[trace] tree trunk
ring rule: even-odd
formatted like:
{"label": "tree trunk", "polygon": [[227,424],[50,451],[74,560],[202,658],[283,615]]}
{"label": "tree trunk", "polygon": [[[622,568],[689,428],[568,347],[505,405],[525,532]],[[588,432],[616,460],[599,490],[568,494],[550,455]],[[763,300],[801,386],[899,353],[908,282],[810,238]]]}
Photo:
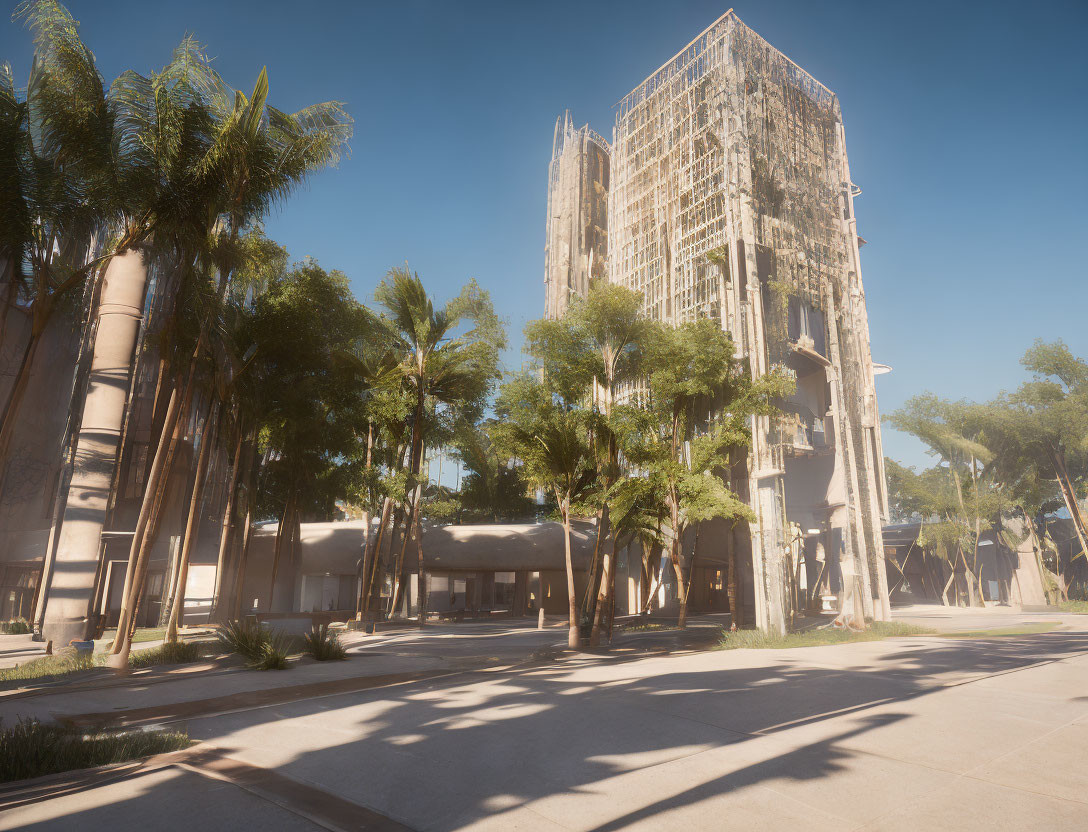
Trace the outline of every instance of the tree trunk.
{"label": "tree trunk", "polygon": [[655,547],[655,551],[659,550],[656,569],[651,563],[651,567],[653,574],[653,581],[646,596],[645,605],[642,611],[643,614],[648,614],[653,604],[653,600],[659,589],[663,578],[664,562],[664,546]]}
{"label": "tree trunk", "polygon": [[571,531],[569,497],[564,497],[560,504],[564,532],[565,554],[565,563],[568,597],[569,616],[568,645],[569,649],[580,649],[580,643],[578,613],[578,604],[575,587],[571,548]]}
{"label": "tree trunk", "polygon": [[[402,507],[398,507],[394,512],[387,556],[381,559],[379,565],[387,568],[391,579],[393,592],[389,600],[392,605],[403,565],[403,554],[406,544],[408,526],[407,522],[410,518],[410,508],[407,515]],[[375,585],[376,594],[373,603],[377,603],[380,593],[380,585]],[[380,613],[389,616],[390,609],[386,609]]]}
{"label": "tree trunk", "polygon": [[407,578],[406,561],[407,550],[414,530],[415,509],[411,508],[406,519],[404,530],[401,536],[400,544],[393,571],[394,587],[388,611],[388,618],[394,618],[403,599],[404,587]]}
{"label": "tree trunk", "polygon": [[[186,422],[194,391],[196,361],[200,353],[200,343],[198,338],[197,352],[190,367],[185,387],[180,399],[175,400],[176,384],[172,392],[160,438],[149,474],[136,527],[131,544],[118,626],[118,637],[114,642],[110,666],[114,667],[127,666],[130,636],[134,629],[150,553],[157,536],[160,511],[172,470],[177,448]],[[122,621],[126,624],[125,634],[122,638]]]}
{"label": "tree trunk", "polygon": [[252,525],[252,501],[248,501],[243,532],[243,540],[236,573],[235,600],[232,616],[241,619],[242,597],[244,586],[245,570],[247,565]]}
{"label": "tree trunk", "polygon": [[221,624],[221,596],[225,590],[225,577],[226,558],[233,535],[233,519],[236,493],[239,483],[244,433],[238,424],[238,433],[234,452],[222,522],[215,580],[209,621]]}
{"label": "tree trunk", "polygon": [[[366,506],[363,512],[363,535],[359,573],[360,587],[364,581],[368,565],[368,556],[370,545],[370,525],[371,517],[369,507],[370,494],[368,492]],[[368,476],[372,466],[372,461],[374,442],[374,436],[373,423],[368,420],[367,449],[365,463],[365,472]],[[361,591],[357,595],[356,620],[360,620],[361,616]]]}
{"label": "tree trunk", "polygon": [[[615,554],[616,541],[613,534],[608,534],[608,545],[603,554],[600,584],[593,610],[592,625],[590,632],[590,645],[595,646],[599,644],[600,638],[600,629],[605,625],[601,614],[608,606],[613,594]],[[605,522],[607,522],[608,510],[606,505],[604,509]]]}
{"label": "tree trunk", "polygon": [[[726,590],[730,614],[731,629],[736,630],[742,625],[743,621],[741,606],[741,595],[739,591],[738,582],[737,556],[738,552],[736,532],[734,528],[727,566],[727,586]],[[818,587],[819,579],[816,580]],[[826,562],[822,565],[826,567]]]}
{"label": "tree trunk", "polygon": [[[1062,453],[1057,450],[1050,449],[1051,456],[1064,502],[1072,520],[1082,550],[1088,558],[1088,532],[1085,528],[1085,522],[1072,486]],[[1060,568],[1060,552],[1056,552],[1056,559]]]}
{"label": "tree trunk", "polygon": [[424,563],[424,553],[422,545],[421,512],[422,484],[417,482],[414,518],[413,534],[416,540],[417,558],[417,589],[419,597],[419,627],[424,627],[426,623],[426,611],[428,591],[428,581]]}
{"label": "tree trunk", "polygon": [[283,513],[277,529],[268,603],[268,611],[271,612],[274,600],[275,585],[285,540],[285,535],[292,534],[294,492],[292,489],[285,503]]}
{"label": "tree trunk", "polygon": [[670,546],[670,558],[677,581],[677,592],[678,610],[677,627],[683,630],[686,626],[688,592],[680,558],[680,551],[681,543],[677,535]]}
{"label": "tree trunk", "polygon": [[11,440],[14,432],[22,400],[29,385],[33,364],[42,336],[35,320],[30,336],[24,349],[23,356],[7,398],[0,421],[0,493],[2,493],[3,485],[6,475]]}
{"label": "tree trunk", "polygon": [[141,587],[144,555],[147,550],[147,531],[155,505],[159,500],[171,459],[175,450],[180,428],[180,416],[184,394],[180,394],[175,384],[168,407],[166,417],[149,473],[139,515],[130,548],[117,631],[111,654],[111,667],[126,667],[130,644],[128,636],[134,616],[134,609]]}
{"label": "tree trunk", "polygon": [[379,524],[373,540],[368,546],[368,551],[364,551],[364,557],[363,572],[357,608],[358,615],[356,620],[362,620],[370,610],[372,588],[376,574],[386,527],[389,522],[393,500],[387,496],[384,501],[382,511],[379,518]]}
{"label": "tree trunk", "polygon": [[209,411],[205,419],[200,451],[197,464],[179,561],[176,575],[175,586],[165,637],[166,642],[176,642],[178,638],[178,628],[182,621],[188,570],[192,549],[199,533],[200,519],[200,507],[211,450],[216,438],[218,420],[213,406],[209,406]]}
{"label": "tree trunk", "polygon": [[59,644],[88,636],[94,625],[90,608],[93,600],[101,546],[101,538],[126,401],[134,350],[140,326],[147,282],[147,266],[142,250],[130,249],[113,257],[106,267],[101,293],[87,391],[83,404],[76,443],[75,464],[63,517],[50,591],[51,598],[43,624],[43,637]]}
{"label": "tree trunk", "polygon": [[594,549],[588,571],[586,593],[581,607],[587,618],[593,618],[601,575],[601,566],[605,540],[608,535],[608,507],[606,502],[598,511],[596,518],[597,522]]}

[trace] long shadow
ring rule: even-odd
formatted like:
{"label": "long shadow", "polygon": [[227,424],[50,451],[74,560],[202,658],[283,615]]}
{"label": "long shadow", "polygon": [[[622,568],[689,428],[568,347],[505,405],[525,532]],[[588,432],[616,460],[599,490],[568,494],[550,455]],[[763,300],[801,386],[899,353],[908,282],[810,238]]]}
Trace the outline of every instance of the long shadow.
{"label": "long shadow", "polygon": [[[498,672],[479,671],[439,680],[309,700],[196,720],[188,725],[192,736],[235,750],[237,756],[391,816],[413,828],[458,829],[488,817],[501,824],[501,814],[562,795],[577,795],[587,810],[577,825],[604,832],[643,822],[691,803],[710,800],[775,779],[816,780],[839,772],[852,754],[841,742],[909,717],[902,713],[864,714],[866,709],[919,697],[941,686],[941,676],[951,671],[985,673],[1003,672],[1088,651],[1088,634],[1062,633],[1009,639],[980,650],[977,642],[927,643],[891,653],[879,661],[893,672],[817,667],[805,662],[819,661],[818,652],[767,654],[768,662],[758,667],[721,667],[724,661],[708,655],[694,666],[684,659],[584,659],[577,662]],[[638,797],[632,807],[607,803],[605,781],[619,774],[656,767],[653,784],[660,775],[675,778],[659,788],[672,796],[655,800],[652,792]],[[740,765],[721,777],[695,764],[667,765],[719,749],[733,750]],[[849,724],[828,725],[828,734],[774,751],[794,727],[815,725],[852,713]],[[190,828],[182,817],[176,827],[160,825],[156,828]],[[146,806],[155,806],[152,788]]]}

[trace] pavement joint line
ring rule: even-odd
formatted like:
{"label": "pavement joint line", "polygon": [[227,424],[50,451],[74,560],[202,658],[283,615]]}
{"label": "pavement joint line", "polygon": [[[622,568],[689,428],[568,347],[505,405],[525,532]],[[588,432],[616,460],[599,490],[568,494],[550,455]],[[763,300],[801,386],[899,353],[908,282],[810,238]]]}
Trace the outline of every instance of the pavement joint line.
{"label": "pavement joint line", "polygon": [[354,832],[360,830],[379,832],[413,832],[412,828],[378,811],[328,791],[304,779],[285,775],[275,770],[247,763],[228,756],[215,746],[208,746],[203,749],[195,749],[190,757],[179,760],[175,765],[199,775],[229,783],[281,808],[333,832]]}
{"label": "pavement joint line", "polygon": [[761,783],[758,787],[769,792],[779,798],[796,804],[802,806],[811,811],[814,811],[846,824],[851,823],[850,819],[830,811],[823,807],[786,794],[765,783]]}
{"label": "pavement joint line", "polygon": [[228,783],[332,832],[354,832],[360,830],[379,832],[413,832],[412,828],[369,807],[356,803],[302,779],[290,777],[275,770],[253,765],[228,756],[217,746],[198,742],[192,747],[121,764],[59,773],[12,784],[14,788],[0,788],[0,812],[87,791],[172,768],[189,771],[200,776]]}

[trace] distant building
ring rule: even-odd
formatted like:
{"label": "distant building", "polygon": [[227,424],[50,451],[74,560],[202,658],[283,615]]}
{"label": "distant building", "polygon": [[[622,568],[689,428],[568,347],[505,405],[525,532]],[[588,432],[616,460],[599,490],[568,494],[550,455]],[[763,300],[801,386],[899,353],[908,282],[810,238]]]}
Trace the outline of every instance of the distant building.
{"label": "distant building", "polygon": [[[728,535],[710,544],[732,552],[750,582],[746,595],[754,602],[754,623],[762,629],[783,629],[791,607],[805,600],[798,592],[798,578],[806,579],[806,599],[838,589],[859,600],[865,615],[886,618],[890,613],[880,528],[887,513],[881,439],[854,208],[859,190],[851,180],[840,106],[836,95],[746,26],[730,10],[619,101],[609,156],[607,278],[642,293],[648,317],[676,325],[703,317],[719,320],[757,376],[779,365],[796,375],[797,392],[782,404],[784,416],[755,418],[747,471],[731,483],[759,516],[747,536]],[[546,315],[560,315],[568,292],[584,293],[589,285],[558,259],[565,250],[552,233],[575,216],[556,207],[573,203],[580,155],[566,162],[565,141],[553,155],[549,186]],[[573,132],[567,119],[563,135],[588,135],[588,128]]]}
{"label": "distant building", "polygon": [[609,185],[609,145],[601,136],[585,126],[575,129],[568,112],[556,122],[548,183],[545,259],[546,316],[554,318],[565,313],[571,294],[585,296],[591,277],[605,277],[604,265],[607,254],[607,196]]}

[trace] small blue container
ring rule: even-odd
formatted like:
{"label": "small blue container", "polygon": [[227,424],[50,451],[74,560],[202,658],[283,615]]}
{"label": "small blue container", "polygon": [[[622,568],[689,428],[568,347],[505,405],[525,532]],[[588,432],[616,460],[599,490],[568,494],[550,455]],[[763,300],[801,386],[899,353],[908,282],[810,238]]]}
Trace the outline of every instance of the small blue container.
{"label": "small blue container", "polygon": [[92,653],[94,648],[94,641],[82,641],[73,639],[70,643],[70,646],[74,648],[79,653]]}

